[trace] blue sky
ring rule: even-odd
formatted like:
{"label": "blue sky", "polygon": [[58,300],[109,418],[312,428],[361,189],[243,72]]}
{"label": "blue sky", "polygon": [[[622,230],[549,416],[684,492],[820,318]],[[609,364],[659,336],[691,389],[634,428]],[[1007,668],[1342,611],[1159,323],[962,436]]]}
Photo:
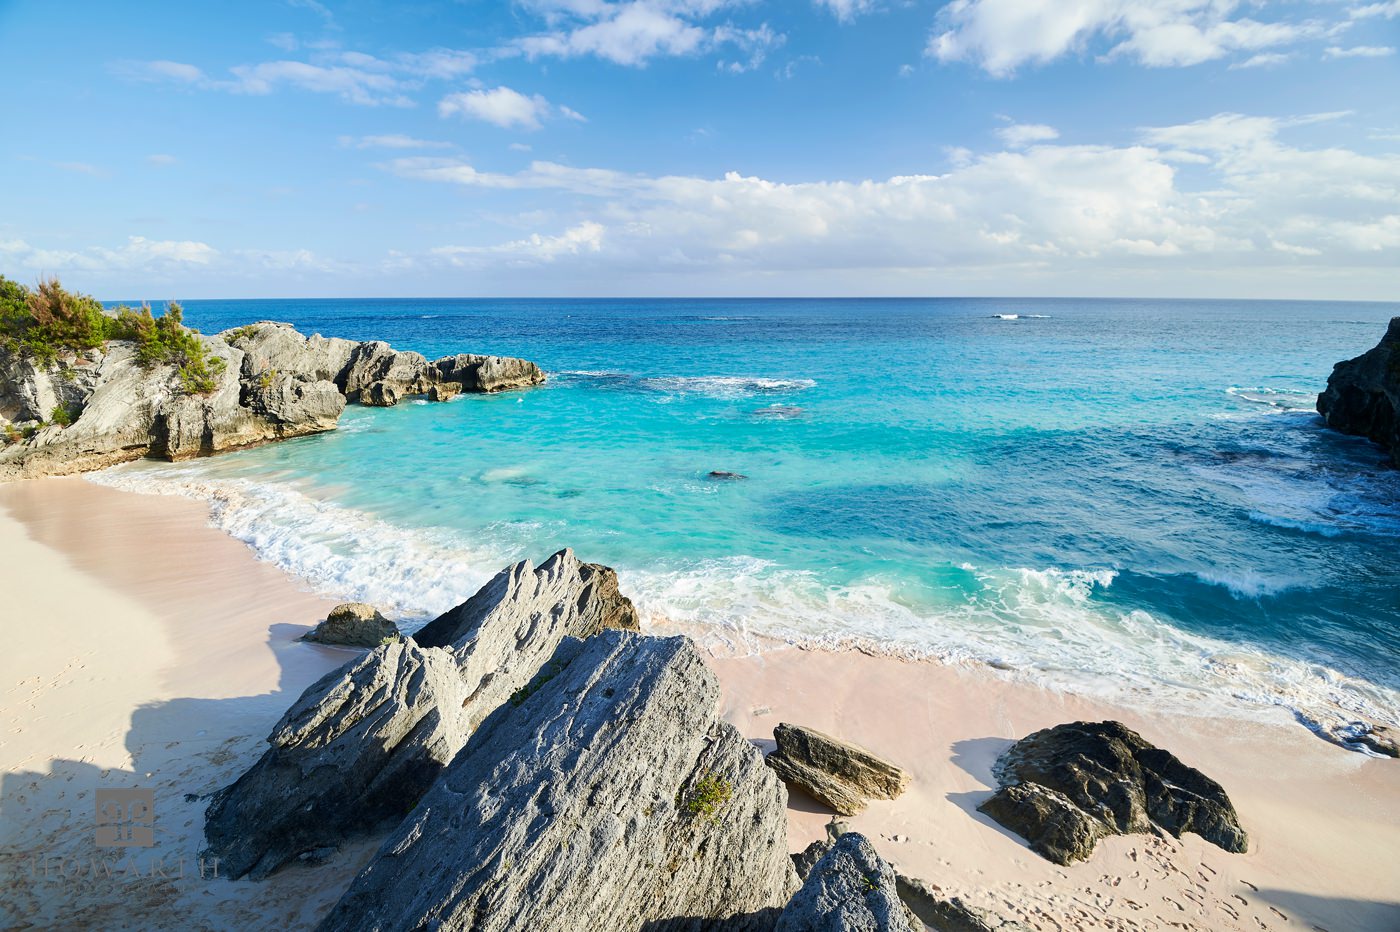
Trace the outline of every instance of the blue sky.
{"label": "blue sky", "polygon": [[515,3],[250,0],[237,4],[0,2],[0,99],[7,129],[1,141],[0,273],[29,282],[48,273],[104,298],[409,295],[1090,295],[1399,298],[1400,280],[1400,0],[1241,2],[1234,0],[793,0],[519,0]]}

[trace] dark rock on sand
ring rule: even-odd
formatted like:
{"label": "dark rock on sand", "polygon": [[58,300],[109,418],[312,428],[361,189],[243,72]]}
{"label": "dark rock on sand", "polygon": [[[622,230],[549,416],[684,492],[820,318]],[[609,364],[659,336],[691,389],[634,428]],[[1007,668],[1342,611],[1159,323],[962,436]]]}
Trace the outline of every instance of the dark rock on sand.
{"label": "dark rock on sand", "polygon": [[1001,789],[977,808],[1028,841],[1032,850],[1061,865],[1088,858],[1099,838],[1109,834],[1150,833],[1160,828],[1179,838],[1184,832],[1193,832],[1228,851],[1244,853],[1248,840],[1224,788],[1164,750],[1151,745],[1119,722],[1075,722],[1036,732],[1017,742],[998,759],[995,770]]}
{"label": "dark rock on sand", "polygon": [[1317,397],[1317,409],[1331,427],[1342,432],[1367,437],[1387,450],[1393,464],[1400,465],[1400,316],[1392,319],[1385,335],[1375,347],[1358,357],[1337,363],[1329,377],[1326,389]]}
{"label": "dark rock on sand", "polygon": [[895,872],[878,854],[863,835],[853,832],[842,835],[811,868],[802,886],[784,909],[776,925],[776,932],[916,932],[917,922],[899,897]]}
{"label": "dark rock on sand", "polygon": [[335,607],[315,629],[304,636],[303,640],[330,645],[360,647],[378,647],[385,641],[399,636],[398,627],[372,606],[362,603],[344,603]]}
{"label": "dark rock on sand", "polygon": [[610,630],[584,641],[566,640],[547,667],[551,673],[485,721],[410,816],[388,838],[319,927],[323,932],[419,929],[501,932],[524,929],[767,931],[798,884],[786,851],[786,792],[750,742],[717,716],[719,685],[688,638],[652,638]]}
{"label": "dark rock on sand", "polygon": [[[565,637],[592,635],[609,621],[635,621],[635,615],[620,620],[618,599],[612,570],[582,563],[566,549],[536,568],[524,561],[500,573],[468,602],[444,616],[453,638],[431,647],[403,637],[382,645],[310,685],[269,735],[269,749],[249,771],[215,796],[205,816],[209,853],[219,857],[228,875],[262,877],[307,851],[337,846],[349,836],[390,828],[415,806],[485,717],[528,690]],[[598,584],[610,578],[614,588]]]}
{"label": "dark rock on sand", "polygon": [[857,746],[809,728],[782,723],[773,730],[778,748],[767,756],[767,762],[783,780],[799,786],[817,799],[843,815],[854,815],[866,808],[869,799],[894,799],[908,786],[909,775],[897,766]]}

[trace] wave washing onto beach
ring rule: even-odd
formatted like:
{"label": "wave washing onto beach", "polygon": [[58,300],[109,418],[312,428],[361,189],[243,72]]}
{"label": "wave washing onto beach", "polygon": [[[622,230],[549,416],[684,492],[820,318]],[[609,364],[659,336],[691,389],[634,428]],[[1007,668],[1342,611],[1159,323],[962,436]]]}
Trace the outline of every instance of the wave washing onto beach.
{"label": "wave washing onto beach", "polygon": [[[898,586],[876,578],[834,587],[811,571],[791,570],[757,558],[736,556],[710,560],[659,560],[655,566],[616,566],[648,626],[678,624],[729,650],[758,653],[771,638],[817,647],[860,650],[956,663],[976,662],[1041,686],[1182,713],[1255,718],[1280,706],[1307,723],[1356,718],[1400,725],[1400,693],[1323,666],[1184,631],[1140,610],[1125,611],[1097,600],[1119,577],[1115,571],[961,565],[969,595],[962,604],[920,611],[898,596]],[[466,599],[503,567],[521,558],[540,560],[519,527],[488,528],[470,543],[448,529],[403,529],[356,510],[309,496],[285,484],[200,477],[196,467],[135,464],[92,475],[90,481],[133,492],[184,496],[209,503],[213,525],[248,545],[260,559],[272,563],[327,597],[370,602],[403,619],[407,631]],[[1274,585],[1266,580],[1211,580],[1250,595]]]}

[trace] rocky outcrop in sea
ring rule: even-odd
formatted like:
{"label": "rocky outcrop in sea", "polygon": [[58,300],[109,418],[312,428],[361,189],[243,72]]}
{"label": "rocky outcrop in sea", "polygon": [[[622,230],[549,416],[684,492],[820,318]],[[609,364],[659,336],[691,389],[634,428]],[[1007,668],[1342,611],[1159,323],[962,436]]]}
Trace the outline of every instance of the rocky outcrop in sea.
{"label": "rocky outcrop in sea", "polygon": [[147,456],[176,461],[334,429],[348,401],[387,406],[413,394],[446,399],[460,392],[492,392],[541,384],[545,377],[537,365],[522,359],[458,354],[431,362],[418,353],[397,351],[385,343],[304,336],[287,323],[261,322],[212,336],[195,335],[212,362],[213,390],[198,395],[184,392],[174,364],[142,365],[133,343],[114,339],[104,347],[45,361],[18,350],[0,347],[0,430],[7,442],[0,446],[0,480],[84,472]]}
{"label": "rocky outcrop in sea", "polygon": [[1393,464],[1400,466],[1400,317],[1392,319],[1385,335],[1375,347],[1358,357],[1337,363],[1329,377],[1326,389],[1317,397],[1317,409],[1329,426],[1345,433],[1367,437],[1387,450]]}

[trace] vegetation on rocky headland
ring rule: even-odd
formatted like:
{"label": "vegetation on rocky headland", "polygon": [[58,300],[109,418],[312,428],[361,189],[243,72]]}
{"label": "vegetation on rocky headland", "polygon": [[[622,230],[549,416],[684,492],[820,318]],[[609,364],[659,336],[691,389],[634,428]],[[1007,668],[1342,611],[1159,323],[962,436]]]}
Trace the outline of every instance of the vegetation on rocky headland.
{"label": "vegetation on rocky headland", "polygon": [[[199,396],[213,392],[225,365],[224,360],[210,355],[194,330],[183,325],[183,310],[177,302],[169,302],[162,316],[154,317],[149,306],[137,308],[121,307],[109,312],[94,298],[64,289],[57,278],[41,280],[33,289],[0,276],[0,347],[29,355],[48,364],[60,358],[104,347],[112,339],[136,343],[136,360],[146,369],[165,364],[175,366],[182,393]],[[61,424],[72,415],[66,411],[52,419],[52,423]]]}

